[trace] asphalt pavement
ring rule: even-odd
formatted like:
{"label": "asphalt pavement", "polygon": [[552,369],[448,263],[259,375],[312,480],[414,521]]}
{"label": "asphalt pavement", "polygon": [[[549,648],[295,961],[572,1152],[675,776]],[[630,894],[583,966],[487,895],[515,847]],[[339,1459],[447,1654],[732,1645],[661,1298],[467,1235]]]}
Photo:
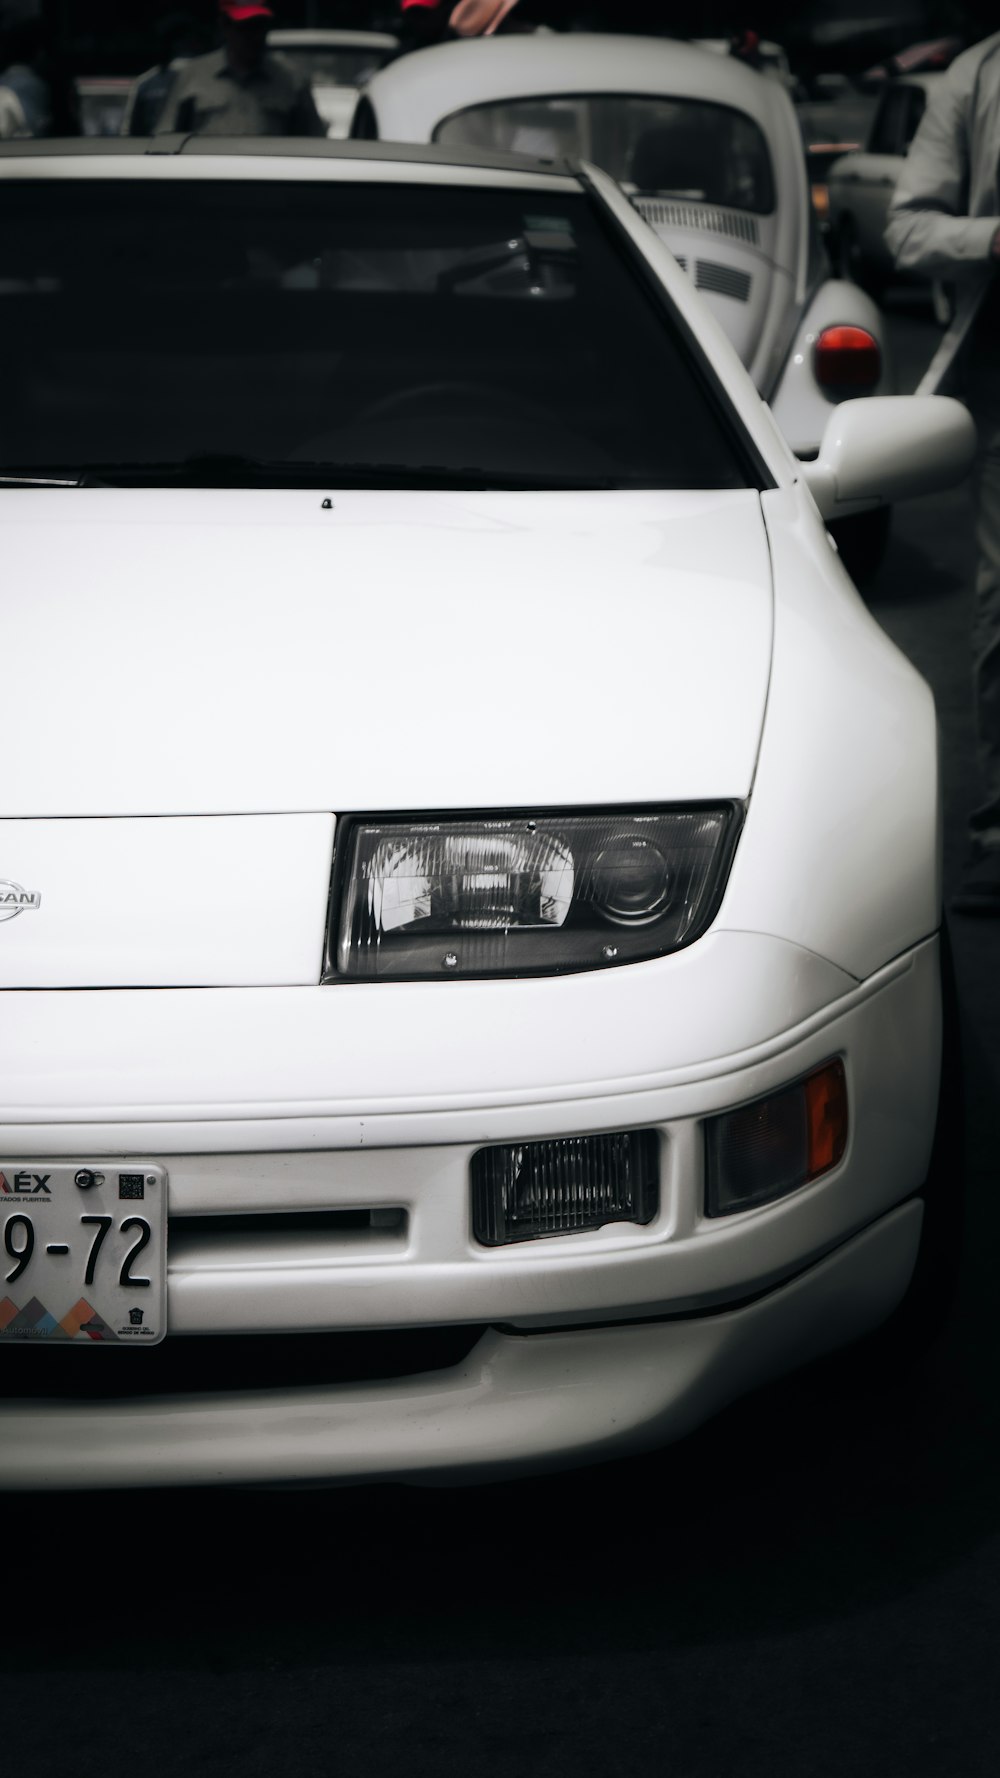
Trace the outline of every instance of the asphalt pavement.
{"label": "asphalt pavement", "polygon": [[[993,1132],[1000,1061],[1000,922],[953,920],[968,1090],[968,1239],[958,1307],[935,1351],[904,1378],[861,1385],[851,1374],[806,1372],[740,1403],[686,1444],[641,1460],[505,1486],[428,1492],[404,1489],[11,1499],[4,1506],[4,1748],[9,1768],[35,1778],[71,1771],[76,1778],[382,1773],[597,1778],[653,1773],[669,1778],[986,1777],[1000,1766],[1000,1603],[999,1340],[993,1262],[1000,1238],[1000,1176]],[[968,671],[970,518],[962,491],[900,510],[885,564],[867,596],[874,615],[932,683],[939,703],[947,800],[946,889],[961,869],[964,823],[975,793]],[[892,318],[901,369],[911,385],[937,339],[931,323],[912,310]]]}

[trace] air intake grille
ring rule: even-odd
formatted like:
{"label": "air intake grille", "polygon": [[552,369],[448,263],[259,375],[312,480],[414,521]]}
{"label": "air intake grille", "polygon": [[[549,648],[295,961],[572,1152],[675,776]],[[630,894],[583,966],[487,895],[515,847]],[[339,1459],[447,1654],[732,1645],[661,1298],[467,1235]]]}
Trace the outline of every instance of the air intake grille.
{"label": "air intake grille", "polygon": [[484,1327],[464,1325],[403,1330],[235,1336],[171,1336],[139,1355],[129,1348],[82,1352],[64,1346],[51,1351],[32,1346],[8,1355],[0,1381],[0,1400],[24,1399],[82,1401],[151,1399],[168,1395],[225,1394],[394,1380],[460,1365],[484,1334]]}
{"label": "air intake grille", "polygon": [[749,300],[752,283],[750,275],[738,269],[712,262],[700,260],[696,262],[695,284],[697,288],[725,296],[744,303]]}
{"label": "air intake grille", "polygon": [[753,245],[759,244],[759,228],[755,217],[745,213],[702,204],[693,204],[658,198],[637,197],[632,200],[635,207],[650,224],[715,233]]}

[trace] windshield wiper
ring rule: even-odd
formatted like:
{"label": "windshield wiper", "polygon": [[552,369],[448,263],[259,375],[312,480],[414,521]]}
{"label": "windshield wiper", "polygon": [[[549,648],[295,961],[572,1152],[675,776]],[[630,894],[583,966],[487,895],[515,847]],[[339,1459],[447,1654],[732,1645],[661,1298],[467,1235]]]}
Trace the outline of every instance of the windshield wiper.
{"label": "windshield wiper", "polygon": [[498,471],[477,466],[421,465],[360,461],[347,462],[278,460],[266,461],[247,456],[205,454],[177,461],[95,466],[93,474],[103,485],[241,488],[372,488],[491,491],[566,491],[612,489],[619,484],[612,478],[543,474],[511,468]]}
{"label": "windshield wiper", "polygon": [[60,465],[53,467],[19,466],[0,470],[0,488],[69,488],[104,487],[108,485],[101,470],[93,468],[66,467]]}
{"label": "windshield wiper", "polygon": [[85,479],[81,476],[45,476],[34,474],[14,474],[0,472],[0,487],[43,487],[54,488],[79,487]]}

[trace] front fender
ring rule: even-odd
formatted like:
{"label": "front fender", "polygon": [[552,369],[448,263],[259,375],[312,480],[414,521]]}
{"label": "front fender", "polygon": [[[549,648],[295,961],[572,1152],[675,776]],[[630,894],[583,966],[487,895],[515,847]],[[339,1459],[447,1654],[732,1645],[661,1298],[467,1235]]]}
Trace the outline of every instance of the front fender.
{"label": "front fender", "polygon": [[941,803],[936,716],[932,691],[867,610],[836,556],[805,487],[768,490],[761,496],[774,570],[774,637],[768,703],[753,791],[722,906],[714,929],[778,935],[862,981],[936,932],[941,920]]}

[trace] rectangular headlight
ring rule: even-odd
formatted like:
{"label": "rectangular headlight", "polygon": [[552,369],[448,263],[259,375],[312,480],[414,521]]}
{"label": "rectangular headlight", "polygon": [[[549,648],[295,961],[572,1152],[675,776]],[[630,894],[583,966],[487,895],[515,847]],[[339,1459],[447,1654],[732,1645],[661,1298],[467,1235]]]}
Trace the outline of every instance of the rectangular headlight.
{"label": "rectangular headlight", "polygon": [[738,828],[739,808],[732,805],[647,812],[618,811],[580,815],[540,814],[400,821],[353,820],[342,824],[335,873],[327,978],[446,978],[600,968],[660,956],[694,940],[704,931],[719,904]]}

